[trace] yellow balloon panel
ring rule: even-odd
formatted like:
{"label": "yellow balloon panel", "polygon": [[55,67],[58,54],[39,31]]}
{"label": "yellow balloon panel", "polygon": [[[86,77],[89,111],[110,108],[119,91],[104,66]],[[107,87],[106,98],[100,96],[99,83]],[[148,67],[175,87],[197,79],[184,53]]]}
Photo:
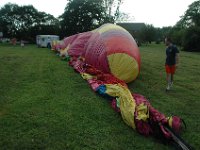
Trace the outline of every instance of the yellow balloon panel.
{"label": "yellow balloon panel", "polygon": [[100,33],[100,34],[106,32],[114,30],[122,30],[123,32],[127,32],[128,34],[128,31],[121,27],[117,25],[110,24],[106,24],[102,26],[96,30],[95,29],[95,33],[96,31]]}
{"label": "yellow balloon panel", "polygon": [[108,61],[111,73],[116,77],[126,82],[127,83],[132,81],[138,76],[139,72],[139,67],[137,61],[132,57],[127,54],[123,53],[115,53],[107,56]]}
{"label": "yellow balloon panel", "polygon": [[128,88],[125,87],[119,84],[106,84],[106,92],[107,94],[112,96],[114,97],[118,97],[120,100],[120,106],[121,114],[123,119],[127,124],[133,128],[135,128],[134,116],[136,104],[134,99],[131,93],[128,89]]}

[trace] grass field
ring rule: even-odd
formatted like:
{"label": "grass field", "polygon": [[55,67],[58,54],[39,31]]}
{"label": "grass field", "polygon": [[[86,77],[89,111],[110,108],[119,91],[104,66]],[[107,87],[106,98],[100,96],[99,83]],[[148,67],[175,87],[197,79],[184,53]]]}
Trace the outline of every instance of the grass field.
{"label": "grass field", "polygon": [[[82,79],[80,75],[74,72],[73,68],[69,67],[65,61],[61,61],[59,57],[49,50],[45,48],[38,48],[34,45],[26,45],[23,49],[19,46],[4,45],[0,45],[0,150],[9,150],[16,149],[20,150],[29,149],[61,150],[66,149],[82,149],[127,150],[131,149],[144,150],[150,149],[157,150],[168,150],[174,148],[170,145],[165,145],[152,137],[145,137],[139,134],[124,123],[120,115],[114,111],[106,100],[93,92],[88,85],[86,81]],[[164,45],[152,45],[140,47],[142,62],[141,73],[137,80],[129,84],[129,88],[133,92],[142,94],[150,99],[151,104],[157,109],[167,115],[177,115],[183,118],[187,125],[187,130],[180,135],[196,149],[200,149],[200,79],[200,53],[180,52],[180,65],[175,76],[174,89],[166,94],[165,89],[166,86],[164,66],[165,56]]]}

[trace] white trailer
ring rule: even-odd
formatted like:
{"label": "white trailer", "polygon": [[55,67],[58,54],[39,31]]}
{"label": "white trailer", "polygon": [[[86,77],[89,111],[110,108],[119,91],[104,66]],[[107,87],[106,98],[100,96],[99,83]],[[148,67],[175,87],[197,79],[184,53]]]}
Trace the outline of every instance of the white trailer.
{"label": "white trailer", "polygon": [[38,47],[44,47],[51,48],[52,44],[52,41],[58,41],[59,40],[59,36],[55,35],[37,35],[36,38],[36,43]]}

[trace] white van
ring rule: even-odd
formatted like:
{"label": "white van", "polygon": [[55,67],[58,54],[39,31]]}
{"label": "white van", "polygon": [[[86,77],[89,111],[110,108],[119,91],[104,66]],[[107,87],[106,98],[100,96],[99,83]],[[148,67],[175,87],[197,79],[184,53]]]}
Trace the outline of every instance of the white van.
{"label": "white van", "polygon": [[52,42],[52,41],[56,41],[59,40],[59,36],[55,35],[37,35],[36,38],[36,43],[38,47],[44,47],[51,48]]}

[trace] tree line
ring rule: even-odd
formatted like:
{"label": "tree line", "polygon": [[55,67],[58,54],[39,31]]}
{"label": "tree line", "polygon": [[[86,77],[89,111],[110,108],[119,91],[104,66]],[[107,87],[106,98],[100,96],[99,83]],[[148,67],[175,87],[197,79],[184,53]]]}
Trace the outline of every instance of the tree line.
{"label": "tree line", "polygon": [[[126,14],[119,11],[120,6],[123,2],[123,0],[67,0],[68,2],[65,8],[64,13],[57,18],[50,14],[44,12],[40,12],[31,5],[23,6],[19,6],[16,4],[9,3],[0,8],[0,32],[3,32],[4,37],[11,38],[15,37],[15,38],[19,39],[27,40],[31,42],[35,42],[36,35],[41,34],[54,34],[58,35],[62,38],[75,34],[92,30],[96,28],[105,23],[115,23],[119,21],[126,21],[126,19],[131,18]],[[153,42],[159,43],[163,41],[164,37],[170,36],[175,43],[180,46],[185,50],[190,51],[200,51],[200,0],[197,0],[191,4],[180,19],[175,26],[170,27],[156,28],[152,25],[147,24],[135,35],[140,44],[147,44]]]}
{"label": "tree line", "polygon": [[78,33],[88,31],[93,29],[105,23],[109,22],[113,23],[119,11],[119,7],[123,0],[66,0],[68,1],[63,14],[57,18],[50,14],[44,13],[46,12],[41,12],[36,9],[31,5],[23,6],[19,6],[16,4],[8,3],[4,5],[4,6],[0,8],[0,32],[3,32],[4,37],[22,39],[34,42],[35,40],[35,36],[39,34],[53,34],[60,35],[61,38]]}
{"label": "tree line", "polygon": [[31,5],[25,6],[19,6],[16,4],[7,3],[9,4],[4,5],[0,10],[0,31],[2,31],[4,35],[4,37],[22,39],[30,41],[35,41],[35,36],[38,34],[45,34],[47,33],[52,34],[56,34],[58,33],[59,25],[59,21],[51,15],[44,12],[40,12]]}
{"label": "tree line", "polygon": [[181,47],[183,50],[187,51],[191,51],[200,52],[200,4],[200,0],[198,0],[190,4],[188,8],[180,19],[174,26],[170,27],[156,28],[152,25],[145,25],[145,27],[141,29],[141,30],[137,36],[141,43],[150,43],[154,40],[157,44],[163,41],[166,36],[171,37],[172,41],[177,45]]}

